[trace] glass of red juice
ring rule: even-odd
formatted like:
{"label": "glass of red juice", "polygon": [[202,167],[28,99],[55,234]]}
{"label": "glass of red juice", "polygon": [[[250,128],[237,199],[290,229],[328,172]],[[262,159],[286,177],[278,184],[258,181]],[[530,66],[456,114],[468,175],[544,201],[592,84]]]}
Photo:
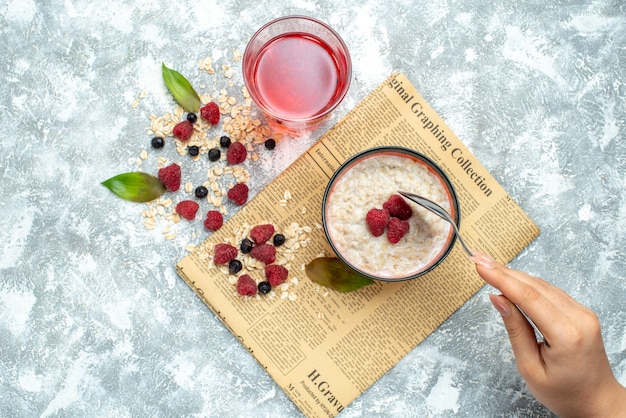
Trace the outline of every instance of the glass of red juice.
{"label": "glass of red juice", "polygon": [[285,16],[272,21],[261,27],[252,37],[245,50],[242,65],[244,81],[251,98],[265,116],[269,124],[274,130],[287,135],[297,137],[322,125],[346,95],[351,79],[351,61],[346,44],[336,32],[326,24],[314,18],[303,16]]}

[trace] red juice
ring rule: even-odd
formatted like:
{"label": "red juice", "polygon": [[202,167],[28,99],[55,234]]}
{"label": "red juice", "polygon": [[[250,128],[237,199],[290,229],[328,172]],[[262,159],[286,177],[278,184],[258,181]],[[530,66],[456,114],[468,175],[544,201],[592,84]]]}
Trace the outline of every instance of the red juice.
{"label": "red juice", "polygon": [[305,33],[287,33],[268,42],[261,50],[254,66],[253,79],[256,86],[259,98],[263,105],[275,115],[288,120],[307,119],[319,114],[334,103],[336,98],[342,91],[346,82],[340,79],[339,62],[345,61],[345,57],[336,57],[337,51],[332,51],[329,46],[318,38]]}

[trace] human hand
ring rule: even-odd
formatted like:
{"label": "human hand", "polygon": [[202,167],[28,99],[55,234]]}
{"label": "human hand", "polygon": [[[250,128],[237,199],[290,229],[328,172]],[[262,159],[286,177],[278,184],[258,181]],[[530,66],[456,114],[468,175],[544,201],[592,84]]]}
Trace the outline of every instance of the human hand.
{"label": "human hand", "polygon": [[[553,412],[562,417],[626,417],[626,390],[613,375],[603,344],[599,320],[594,312],[573,299],[565,292],[541,279],[520,271],[512,270],[481,253],[475,253],[472,258],[479,274],[485,281],[500,291],[503,295],[490,295],[490,300],[503,319],[512,347],[519,372],[536,398]],[[549,343],[538,342],[532,327],[515,305],[519,306],[536,325]]]}

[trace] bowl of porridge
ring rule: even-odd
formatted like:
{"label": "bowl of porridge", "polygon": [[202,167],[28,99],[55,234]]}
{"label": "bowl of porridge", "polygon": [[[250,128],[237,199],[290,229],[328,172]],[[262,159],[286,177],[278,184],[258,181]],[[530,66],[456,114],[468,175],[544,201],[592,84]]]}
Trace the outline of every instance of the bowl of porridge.
{"label": "bowl of porridge", "polygon": [[459,202],[455,191],[446,174],[431,159],[411,149],[393,146],[386,146],[369,149],[359,153],[343,163],[330,179],[324,194],[322,206],[322,217],[324,230],[331,247],[338,257],[354,270],[375,280],[390,281],[401,281],[416,278],[432,270],[445,259],[457,238],[451,225],[434,214],[399,195],[398,191],[411,192],[432,200],[447,210],[458,225],[460,221]]}

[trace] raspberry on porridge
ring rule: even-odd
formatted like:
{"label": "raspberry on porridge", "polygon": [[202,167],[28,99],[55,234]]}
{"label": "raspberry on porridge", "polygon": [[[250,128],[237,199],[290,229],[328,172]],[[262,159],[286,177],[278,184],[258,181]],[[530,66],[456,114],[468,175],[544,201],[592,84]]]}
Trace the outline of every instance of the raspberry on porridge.
{"label": "raspberry on porridge", "polygon": [[458,219],[458,203],[454,190],[443,172],[430,160],[418,153],[401,147],[382,147],[365,151],[350,159],[339,168],[328,185],[324,198],[323,217],[325,230],[332,247],[340,258],[354,269],[373,278],[388,281],[404,280],[418,276],[428,271],[436,265],[447,255],[454,240],[454,234],[451,226],[440,218],[412,202],[408,202],[413,212],[412,216],[406,220],[409,224],[406,234],[393,243],[384,236],[373,236],[365,217],[372,208],[382,209],[384,204],[400,190],[407,190],[429,198],[437,203]]}

